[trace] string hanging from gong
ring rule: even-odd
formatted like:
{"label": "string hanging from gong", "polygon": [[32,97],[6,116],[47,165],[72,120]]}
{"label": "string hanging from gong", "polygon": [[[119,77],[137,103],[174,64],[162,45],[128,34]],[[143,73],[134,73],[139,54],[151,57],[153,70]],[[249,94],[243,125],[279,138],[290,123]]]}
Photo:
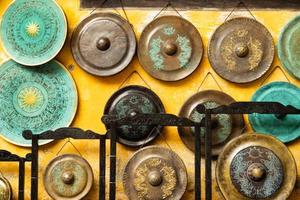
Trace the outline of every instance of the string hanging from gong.
{"label": "string hanging from gong", "polygon": [[125,86],[126,86],[126,84],[135,73],[147,87],[152,90],[151,87],[147,82],[140,74],[138,71],[135,70],[131,72],[124,80],[121,84],[120,83],[119,89]]}
{"label": "string hanging from gong", "polygon": [[253,19],[257,21],[257,20],[254,15],[251,11],[243,1],[240,1],[231,11],[226,17],[224,21],[225,21],[225,22],[229,20],[229,19],[232,15],[233,13],[237,11],[237,9],[241,10],[241,6],[242,7],[250,14]]}
{"label": "string hanging from gong", "polygon": [[64,143],[56,154],[57,157],[66,146],[68,143],[72,145],[72,146],[81,157],[83,157],[81,153],[78,149],[73,143],[70,138],[67,138],[67,141],[65,142]]}
{"label": "string hanging from gong", "polygon": [[155,19],[162,14],[162,12],[166,11],[168,8],[172,8],[177,14],[179,17],[184,18],[179,12],[173,5],[171,2],[172,1],[168,1],[166,5],[163,7],[162,8],[154,17],[153,20]]}
{"label": "string hanging from gong", "polygon": [[276,71],[274,70],[279,69],[284,76],[284,78],[288,81],[286,82],[291,83],[290,78],[289,80],[288,76],[284,70],[279,66],[275,66],[270,72],[263,80],[260,85],[261,86],[265,85],[265,84],[269,77],[271,77],[271,75]]}
{"label": "string hanging from gong", "polygon": [[220,91],[224,92],[223,88],[221,86],[218,82],[214,75],[210,72],[209,71],[201,82],[197,90],[197,92],[199,92],[204,84],[210,75],[210,78],[211,76],[213,80],[219,89]]}

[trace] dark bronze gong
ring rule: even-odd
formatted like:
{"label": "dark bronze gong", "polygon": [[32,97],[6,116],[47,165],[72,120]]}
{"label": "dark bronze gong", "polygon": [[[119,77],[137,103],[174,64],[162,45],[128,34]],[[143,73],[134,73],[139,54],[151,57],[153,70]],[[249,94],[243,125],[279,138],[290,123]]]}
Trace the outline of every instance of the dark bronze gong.
{"label": "dark bronze gong", "polygon": [[271,66],[274,58],[275,47],[272,36],[265,26],[264,26],[256,20],[250,18],[238,17],[227,21],[218,27],[211,38],[208,50],[208,55],[210,63],[215,71],[223,78],[229,81],[237,83],[247,83],[256,80],[265,74]]}
{"label": "dark bronze gong", "polygon": [[228,200],[237,199],[241,200],[256,199],[261,199],[278,200],[287,199],[293,190],[296,179],[296,165],[293,157],[286,146],[278,140],[271,136],[254,133],[248,133],[232,140],[225,146],[224,150],[219,156],[217,164],[216,173],[217,181],[223,195]]}
{"label": "dark bronze gong", "polygon": [[[221,152],[224,146],[227,142],[243,133],[244,123],[243,116],[241,115],[215,114],[217,115],[212,115],[212,153],[215,157]],[[228,105],[236,101],[231,97],[225,93],[219,91],[213,90],[206,90],[198,93],[189,98],[182,107],[178,116],[188,118],[196,122],[199,122],[204,119],[205,115],[200,113],[196,111],[196,105],[203,104],[207,108],[214,108],[218,107],[222,105]],[[195,143],[195,132],[194,128],[186,127],[179,127],[178,130],[181,138],[184,143],[190,150],[194,151]],[[204,139],[205,129],[201,128],[202,153],[204,153]]]}
{"label": "dark bronze gong", "polygon": [[[133,116],[137,114],[163,113],[165,112],[164,107],[160,99],[154,92],[147,88],[140,86],[128,86],[119,90],[111,96],[106,105],[104,110],[104,114],[113,115],[119,119],[130,116]],[[134,126],[123,125],[117,129],[118,138],[117,138],[120,143],[130,146],[137,146],[144,145],[155,139],[159,134],[162,130],[162,126]],[[109,128],[109,126],[106,127]]]}
{"label": "dark bronze gong", "polygon": [[71,47],[72,53],[75,60],[79,66],[91,74],[99,76],[110,76],[120,72],[129,65],[136,51],[136,40],[135,35],[131,26],[127,21],[120,16],[112,13],[95,13],[84,19],[77,27],[74,31],[72,36]]}
{"label": "dark bronze gong", "polygon": [[184,193],[186,189],[187,185],[187,172],[184,164],[180,157],[172,151],[168,149],[160,147],[154,146],[150,146],[140,150],[134,154],[127,164],[125,170],[123,177],[123,184],[125,191],[127,195],[130,200],[138,200],[142,199],[153,200],[180,200]]}
{"label": "dark bronze gong", "polygon": [[198,66],[202,58],[203,50],[203,46],[200,34],[194,26],[188,21],[181,17],[173,16],[164,16],[156,19],[146,26],[142,33],[139,41],[138,52],[139,61],[145,70],[152,76],[158,79],[166,81],[176,81],[184,78],[191,74]]}

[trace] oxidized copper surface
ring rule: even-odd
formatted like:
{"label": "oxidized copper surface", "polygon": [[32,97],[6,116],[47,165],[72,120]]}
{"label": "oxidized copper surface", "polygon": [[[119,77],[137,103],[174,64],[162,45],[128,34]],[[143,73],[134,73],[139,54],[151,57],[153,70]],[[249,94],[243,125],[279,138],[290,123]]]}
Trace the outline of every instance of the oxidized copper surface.
{"label": "oxidized copper surface", "polygon": [[162,16],[154,20],[146,26],[142,33],[139,41],[138,54],[139,60],[144,69],[152,76],[158,79],[166,81],[176,81],[184,78],[191,74],[198,66],[202,58],[203,50],[203,46],[200,34],[194,26],[189,21],[177,16]]}
{"label": "oxidized copper surface", "polygon": [[[244,127],[244,123],[243,116],[241,115],[215,114],[217,115],[212,115],[212,122],[211,126],[212,130],[212,154],[216,156],[221,152],[224,146],[227,142],[243,133]],[[222,105],[228,105],[236,101],[231,97],[225,93],[219,91],[213,90],[206,90],[198,93],[189,98],[182,107],[178,116],[188,118],[196,122],[199,122],[204,119],[205,115],[201,114],[196,111],[196,105],[203,104],[207,108],[214,108],[218,107]],[[181,138],[184,143],[190,150],[194,151],[195,145],[195,132],[194,128],[186,127],[179,127],[178,130]],[[205,128],[201,128],[202,155],[205,151],[204,142]]]}
{"label": "oxidized copper surface", "polygon": [[44,182],[45,188],[47,192],[53,199],[66,200],[76,200],[81,199],[87,195],[91,188],[93,183],[93,175],[92,168],[86,160],[79,156],[71,154],[67,154],[56,157],[52,160],[48,165],[45,171],[44,178]]}
{"label": "oxidized copper surface", "polygon": [[256,199],[267,199],[278,200],[287,199],[293,190],[296,180],[296,164],[292,155],[286,146],[278,140],[272,136],[255,133],[248,133],[234,139],[227,144],[222,152],[219,156],[216,169],[216,176],[218,184],[223,195],[228,200],[237,199],[241,200]]}
{"label": "oxidized copper surface", "polygon": [[247,83],[256,80],[265,74],[271,66],[274,58],[275,47],[272,36],[268,30],[260,23],[256,20],[250,18],[238,17],[227,21],[218,27],[211,38],[208,50],[209,61],[215,71],[223,78],[229,81],[237,83]]}
{"label": "oxidized copper surface", "polygon": [[92,74],[100,76],[109,76],[121,72],[131,62],[136,50],[136,40],[135,35],[131,26],[127,21],[120,16],[112,13],[96,13],[91,15],[82,21],[73,32],[71,46],[72,53],[75,60],[81,68]]}
{"label": "oxidized copper surface", "polygon": [[[139,86],[127,86],[119,90],[111,96],[106,105],[104,110],[104,114],[115,115],[119,119],[140,114],[163,113],[165,112],[164,107],[160,99],[154,92],[149,89],[145,87]],[[116,139],[121,143],[130,146],[137,146],[144,145],[155,139],[159,134],[163,128],[160,126],[133,126],[123,125],[117,129],[118,138]]]}
{"label": "oxidized copper surface", "polygon": [[134,200],[146,199],[149,200],[156,200],[160,199],[169,200],[180,200],[186,189],[187,185],[187,172],[184,164],[180,157],[172,151],[168,149],[156,146],[150,146],[145,148],[144,148],[135,153],[126,166],[123,178],[123,185],[126,193],[129,199]]}

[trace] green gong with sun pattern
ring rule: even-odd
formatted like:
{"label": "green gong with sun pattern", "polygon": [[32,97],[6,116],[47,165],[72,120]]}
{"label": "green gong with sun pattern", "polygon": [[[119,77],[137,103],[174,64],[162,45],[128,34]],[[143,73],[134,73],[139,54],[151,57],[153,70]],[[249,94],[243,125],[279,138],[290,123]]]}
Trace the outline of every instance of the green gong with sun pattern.
{"label": "green gong with sun pattern", "polygon": [[35,66],[43,64],[54,58],[59,52],[63,46],[67,35],[67,24],[65,16],[62,10],[54,0],[16,0],[9,6],[3,16],[0,29],[0,33],[3,44],[6,51],[12,58],[12,59],[21,64],[31,66]]}
{"label": "green gong with sun pattern", "polygon": [[[61,64],[56,61],[52,61],[44,65],[33,67],[26,67],[11,60],[4,63],[0,68],[0,103],[1,107],[0,118],[0,134],[11,143],[22,146],[31,146],[31,141],[25,140],[22,135],[22,131],[27,130],[31,130],[34,134],[38,134],[48,130],[52,130],[70,125],[75,115],[77,108],[77,92],[75,84],[70,74]],[[42,140],[40,145],[50,142]]]}

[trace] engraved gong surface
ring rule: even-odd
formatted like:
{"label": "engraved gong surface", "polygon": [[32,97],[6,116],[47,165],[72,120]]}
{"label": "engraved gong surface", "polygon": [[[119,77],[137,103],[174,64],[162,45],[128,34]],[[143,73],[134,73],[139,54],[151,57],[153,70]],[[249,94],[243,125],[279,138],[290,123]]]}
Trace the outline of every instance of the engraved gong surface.
{"label": "engraved gong surface", "polygon": [[[31,130],[34,134],[38,134],[48,130],[54,130],[58,128],[69,126],[74,118],[77,108],[77,92],[76,87],[71,75],[61,64],[56,61],[51,61],[48,63],[40,66],[32,67],[27,67],[19,64],[11,60],[9,60],[0,66],[0,103],[1,107],[0,118],[0,133],[5,139],[14,144],[22,146],[31,146],[31,141],[23,139],[22,132],[25,130]],[[51,141],[45,140],[40,140],[39,145],[48,143]]]}
{"label": "engraved gong surface", "polygon": [[[215,114],[217,115],[212,115],[212,122],[211,126],[212,130],[212,155],[217,156],[222,150],[224,146],[227,142],[243,133],[244,123],[243,116],[241,115]],[[228,105],[235,102],[233,98],[226,93],[214,90],[206,90],[197,93],[191,97],[185,102],[180,111],[179,116],[182,117],[188,118],[196,122],[200,122],[204,119],[205,115],[196,111],[197,104],[201,104],[210,109],[218,107],[222,105]],[[194,128],[186,127],[178,127],[179,134],[181,138],[184,143],[190,150],[194,151],[195,137],[195,132]],[[201,141],[203,144],[201,148],[203,155],[204,153],[204,144],[205,128],[201,127]]]}
{"label": "engraved gong surface", "polygon": [[187,172],[184,163],[176,153],[168,149],[156,146],[150,146],[139,150],[136,152],[126,165],[125,170],[123,177],[123,185],[126,193],[129,199],[134,200],[146,199],[149,200],[156,200],[160,199],[169,200],[180,200],[184,193],[186,189],[187,185]]}
{"label": "engraved gong surface", "polygon": [[24,65],[33,66],[41,65],[53,59],[63,47],[67,34],[67,24],[65,16],[62,9],[58,5],[55,0],[16,0],[9,6],[3,16],[1,24],[0,32],[3,45],[8,54],[17,62]]}
{"label": "engraved gong surface", "polygon": [[300,16],[297,16],[288,23],[282,30],[279,38],[278,45],[278,54],[280,61],[288,72],[295,77],[299,79],[300,79],[300,57],[298,52],[300,51],[300,47],[299,43],[300,37]]}
{"label": "engraved gong surface", "polygon": [[[250,115],[249,116],[249,121],[253,129],[258,132],[275,136],[276,138],[285,143],[293,141],[300,137],[300,115],[285,115],[265,114],[261,114],[255,113]],[[258,89],[252,97],[252,101],[257,102],[278,102],[286,106],[289,105],[293,106],[296,108],[300,108],[300,89],[296,86],[292,84],[285,82],[272,82]]]}
{"label": "engraved gong surface", "polygon": [[11,186],[9,182],[6,178],[1,175],[1,171],[0,174],[0,199],[3,200],[11,200],[12,198],[12,191]]}
{"label": "engraved gong surface", "polygon": [[71,44],[71,48],[73,56],[78,65],[86,71],[94,75],[101,76],[109,76],[118,73],[128,66],[134,56],[136,49],[136,40],[134,32],[130,24],[119,15],[111,13],[95,13],[84,19],[76,28],[73,33]]}
{"label": "engraved gong surface", "polygon": [[218,185],[222,193],[226,200],[238,199],[241,200],[257,199],[278,200],[287,199],[293,190],[296,182],[296,164],[292,155],[286,146],[274,137],[267,135],[255,133],[247,133],[232,140],[225,146],[223,151],[220,154],[217,162],[216,175]]}
{"label": "engraved gong surface", "polygon": [[147,25],[143,31],[139,40],[138,55],[139,60],[144,69],[152,76],[158,79],[166,81],[176,81],[184,78],[191,74],[198,66],[202,58],[203,52],[203,46],[200,34],[194,26],[189,21],[177,16],[164,16],[157,18]]}
{"label": "engraved gong surface", "polygon": [[210,40],[210,43],[208,49],[208,55],[210,63],[215,71],[223,78],[229,81],[237,83],[247,83],[256,80],[265,74],[271,66],[274,58],[275,47],[272,36],[268,30],[260,23],[256,20],[250,18],[241,17],[237,18],[234,18],[227,21],[217,28]]}
{"label": "engraved gong surface", "polygon": [[[128,86],[123,88],[122,88],[112,95],[106,105],[104,110],[104,114],[115,115],[119,119],[133,115],[140,114],[161,113],[165,113],[164,107],[160,99],[154,92],[147,88],[140,86]],[[117,138],[120,143],[130,146],[137,146],[144,145],[155,139],[159,134],[163,128],[160,126],[140,126],[136,127],[124,125],[117,129],[118,138]]]}
{"label": "engraved gong surface", "polygon": [[45,188],[47,192],[53,199],[68,200],[76,200],[81,199],[87,195],[91,188],[93,183],[93,172],[91,167],[87,161],[81,157],[77,155],[71,154],[66,154],[57,157],[52,160],[48,165],[45,171],[44,178],[44,182]]}

